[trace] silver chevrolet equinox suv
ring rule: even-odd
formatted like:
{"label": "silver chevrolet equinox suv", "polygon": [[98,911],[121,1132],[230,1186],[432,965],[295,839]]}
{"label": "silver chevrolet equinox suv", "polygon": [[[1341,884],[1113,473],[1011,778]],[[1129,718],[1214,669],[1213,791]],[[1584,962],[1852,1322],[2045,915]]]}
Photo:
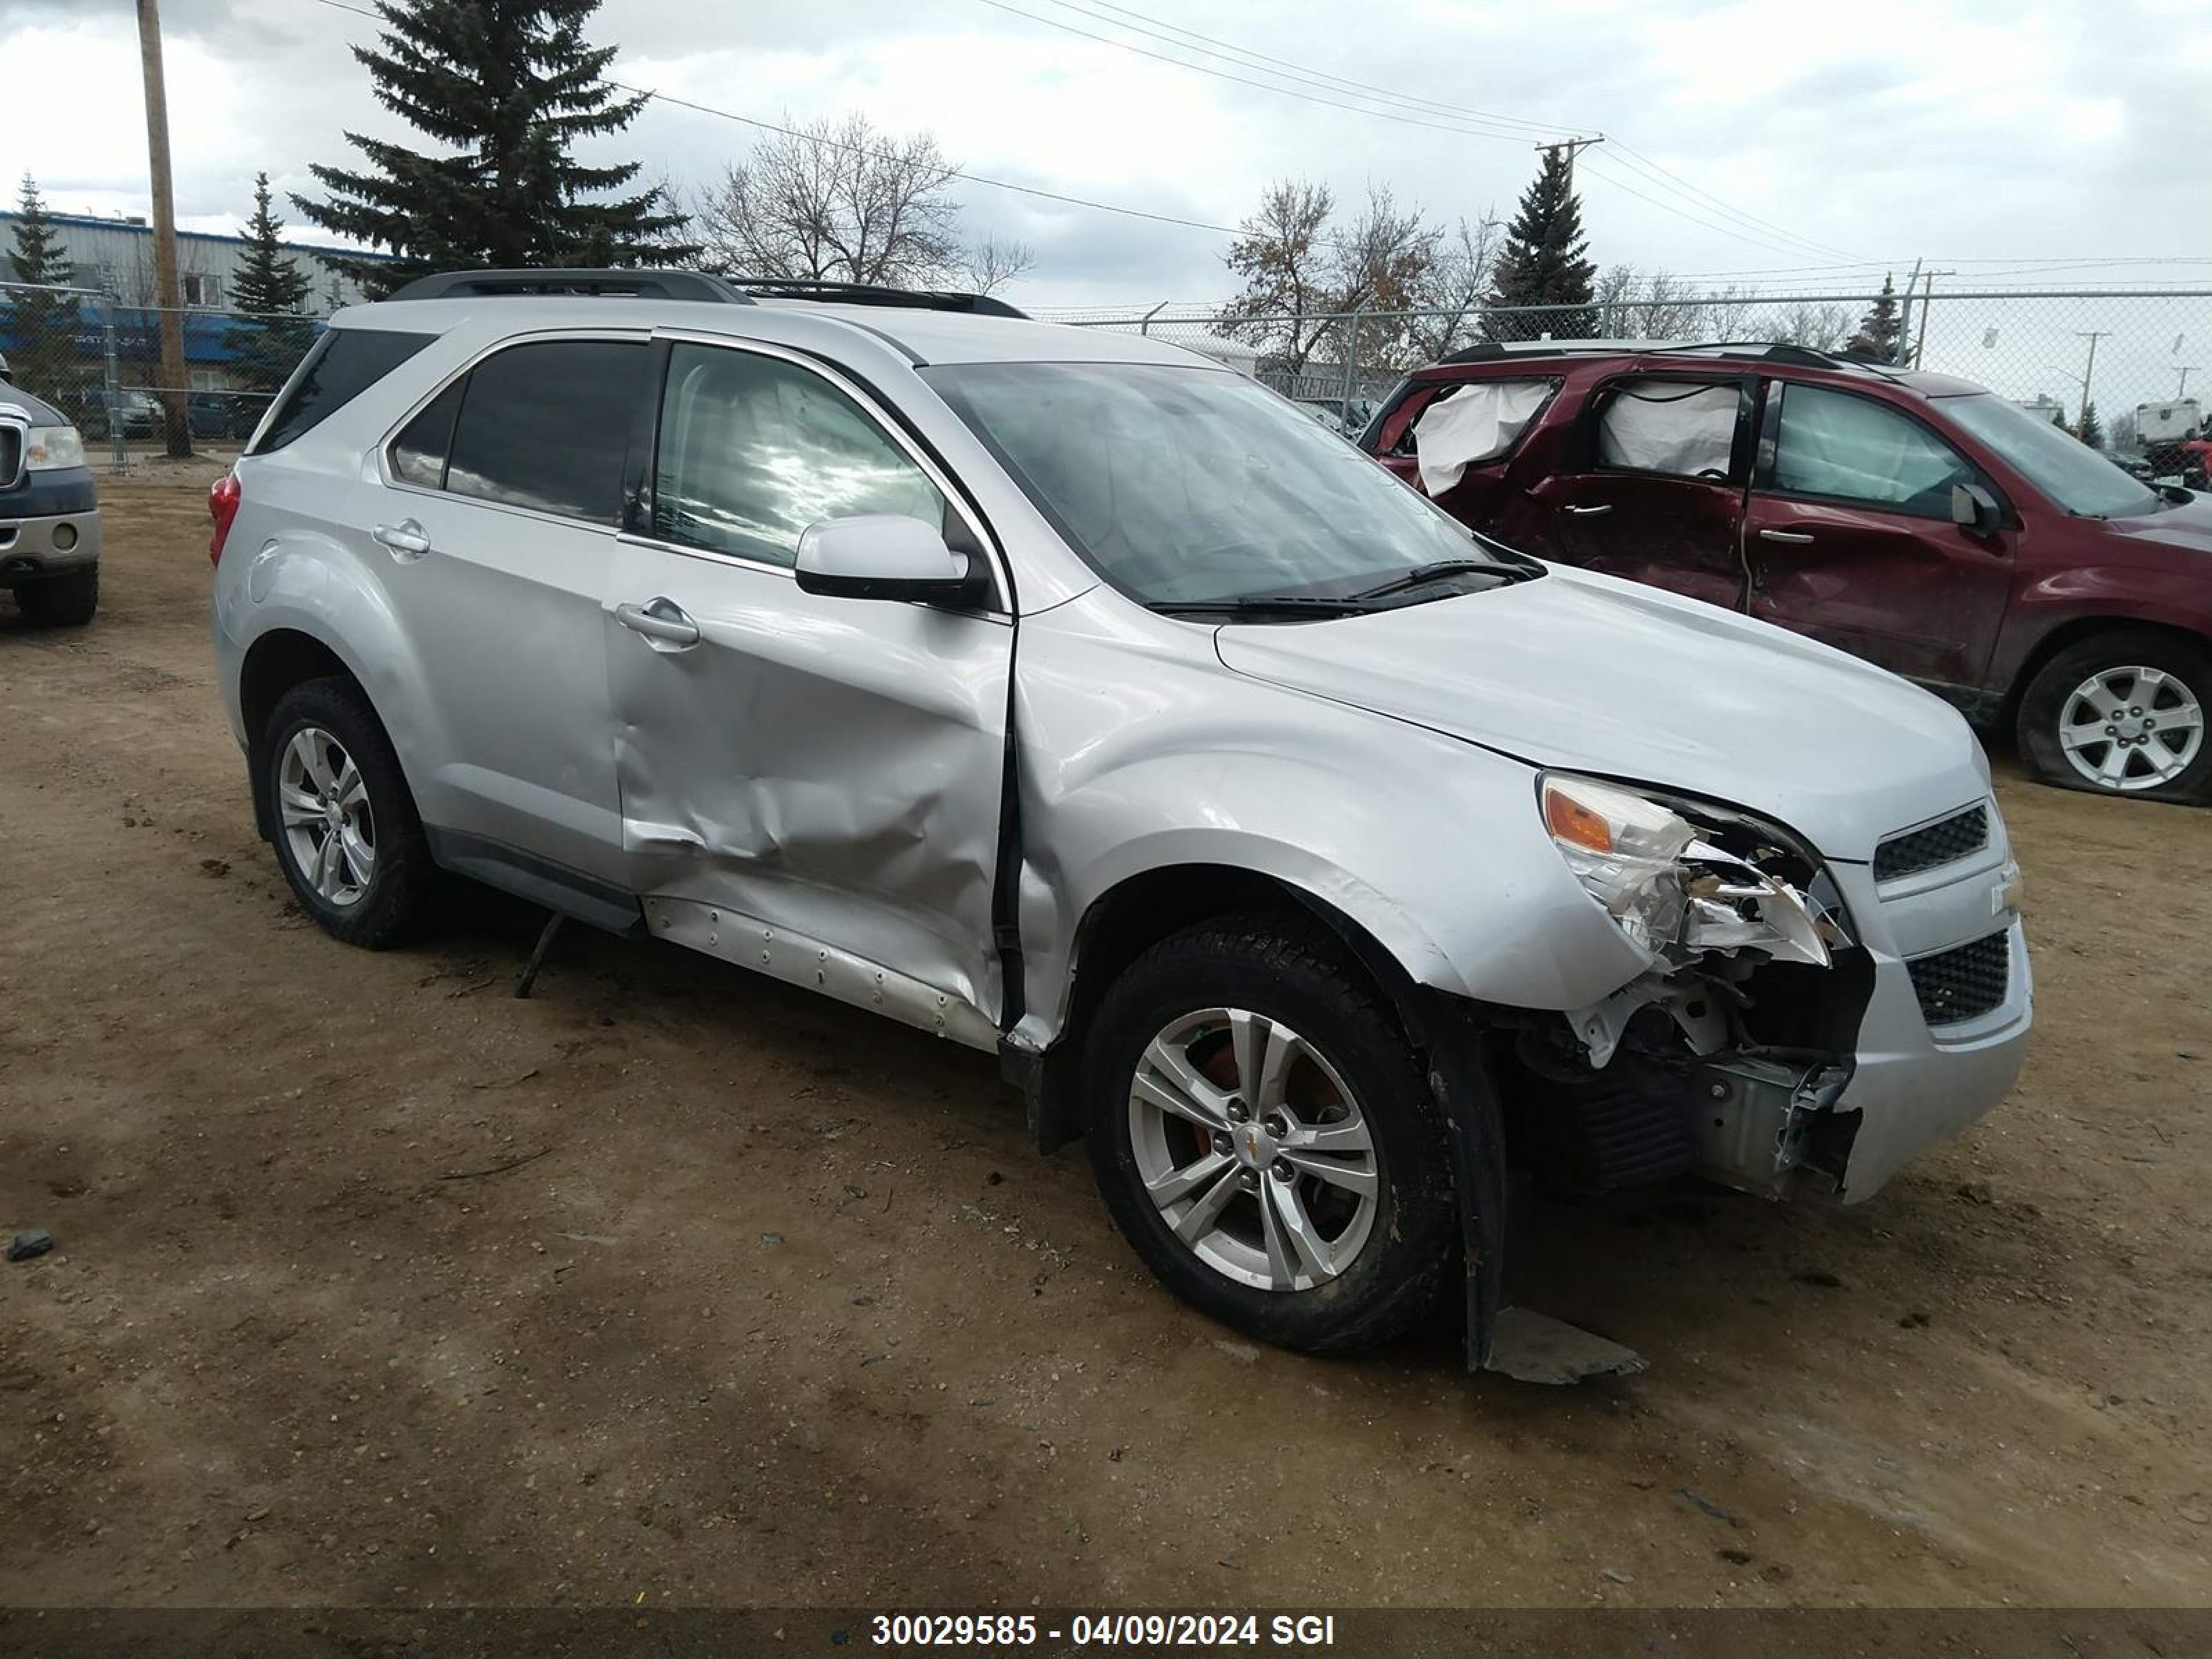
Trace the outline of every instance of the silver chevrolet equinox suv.
{"label": "silver chevrolet equinox suv", "polygon": [[1993,1107],[2014,1080],[2031,1015],[2014,866],[1980,749],[1957,713],[1905,681],[1796,635],[1650,587],[1538,562],[1471,532],[1252,379],[1147,337],[1032,322],[994,300],[640,271],[530,271],[434,276],[335,318],[214,495],[214,646],[258,820],[301,903],[336,938],[377,948],[422,920],[443,872],[476,878],[606,930],[669,940],[997,1054],[1042,1150],[1085,1136],[1106,1204],[1148,1267],[1190,1303],[1243,1332],[1308,1352],[1354,1349],[1401,1331],[1450,1287],[1480,1364],[1510,1297],[1510,1210],[1539,1176],[1599,1190],[1691,1171],[1759,1194],[1859,1198]]}

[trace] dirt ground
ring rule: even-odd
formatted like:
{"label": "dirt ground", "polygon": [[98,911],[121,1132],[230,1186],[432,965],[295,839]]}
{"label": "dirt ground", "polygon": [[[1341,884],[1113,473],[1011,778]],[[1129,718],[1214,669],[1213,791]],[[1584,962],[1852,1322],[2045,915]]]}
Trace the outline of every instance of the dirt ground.
{"label": "dirt ground", "polygon": [[715,1603],[1706,1606],[2188,1604],[2212,1589],[2212,1333],[2208,1333],[2212,815],[2000,784],[2025,868],[2040,1016],[2025,1079],[2008,1104],[1865,1206],[1781,1208],[1691,1186],[1545,1211],[1529,1304],[1631,1343],[1652,1367],[1630,1382],[1553,1391],[1461,1372],[1448,1325],[1358,1361],[1317,1362],[1251,1346],[1170,1300],[1109,1227],[1079,1149],[1039,1160],[986,1058],[672,948],[570,934],[529,1001],[507,994],[537,918],[494,900],[465,901],[428,943],[377,956],[330,942],[298,912],[252,827],[241,763],[219,713],[206,645],[204,513],[189,469],[109,488],[105,609],[89,629],[41,635],[0,617],[0,1231],[50,1227],[56,1253],[0,1270],[0,1602],[54,1604]]}

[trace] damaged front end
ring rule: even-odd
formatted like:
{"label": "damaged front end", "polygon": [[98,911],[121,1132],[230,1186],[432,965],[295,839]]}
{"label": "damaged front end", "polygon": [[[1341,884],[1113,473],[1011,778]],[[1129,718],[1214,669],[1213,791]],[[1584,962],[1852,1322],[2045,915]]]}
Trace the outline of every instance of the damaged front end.
{"label": "damaged front end", "polygon": [[1510,1131],[1546,1172],[1589,1190],[1637,1185],[1691,1170],[1745,1190],[1778,1198],[1809,1177],[1840,1182],[1857,1124],[1856,1113],[1838,1111],[1873,981],[1872,958],[1853,939],[1842,901],[1815,855],[1782,830],[1729,809],[1569,775],[1548,775],[1540,784],[1544,824],[1575,877],[1650,960],[1645,971],[1597,1003],[1524,1025],[1516,1050],[1522,1073]]}

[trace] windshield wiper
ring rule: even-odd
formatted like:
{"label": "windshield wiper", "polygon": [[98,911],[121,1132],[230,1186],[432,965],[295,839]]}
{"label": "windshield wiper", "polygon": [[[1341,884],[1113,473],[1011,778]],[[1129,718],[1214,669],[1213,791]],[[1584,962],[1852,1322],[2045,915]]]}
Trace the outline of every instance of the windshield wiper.
{"label": "windshield wiper", "polygon": [[1358,599],[1370,599],[1404,592],[1452,575],[1480,574],[1495,577],[1501,585],[1529,579],[1540,574],[1540,566],[1506,564],[1495,560],[1450,559],[1419,565],[1378,585],[1359,591],[1350,597]]}
{"label": "windshield wiper", "polygon": [[1316,619],[1363,614],[1370,609],[1358,596],[1329,597],[1303,595],[1249,595],[1205,600],[1166,600],[1150,603],[1147,607],[1157,613],[1169,616],[1218,615],[1238,616],[1280,615]]}

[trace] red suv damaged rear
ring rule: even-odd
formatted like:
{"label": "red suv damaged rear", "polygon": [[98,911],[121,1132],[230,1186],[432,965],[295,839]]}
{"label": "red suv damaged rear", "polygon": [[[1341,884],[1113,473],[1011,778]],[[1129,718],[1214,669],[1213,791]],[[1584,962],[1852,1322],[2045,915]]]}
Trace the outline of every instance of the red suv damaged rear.
{"label": "red suv damaged rear", "polygon": [[1398,387],[1360,437],[1360,446],[1468,526],[1540,556],[1664,587],[1802,632],[1917,681],[1985,726],[2014,726],[2023,758],[2045,782],[2179,801],[2212,799],[2212,748],[2204,729],[2212,696],[2212,505],[2186,489],[2144,484],[2059,429],[1972,383],[1783,346],[1650,346],[1589,342],[1483,345],[1417,372]]}

